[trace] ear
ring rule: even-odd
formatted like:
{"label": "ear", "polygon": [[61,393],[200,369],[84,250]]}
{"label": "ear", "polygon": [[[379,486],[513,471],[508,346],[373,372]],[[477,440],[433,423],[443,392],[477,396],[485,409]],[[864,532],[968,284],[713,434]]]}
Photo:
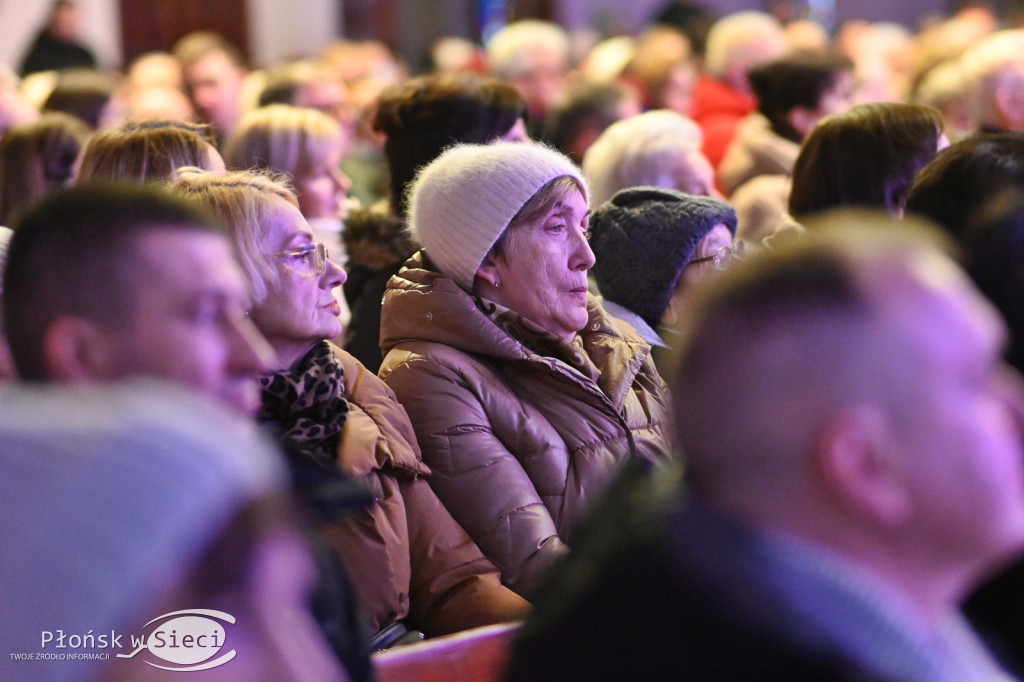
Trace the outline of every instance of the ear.
{"label": "ear", "polygon": [[1016,130],[1024,121],[1024,82],[1019,74],[1014,73],[1001,78],[996,87],[994,97],[996,107],[1005,126]]}
{"label": "ear", "polygon": [[93,322],[79,317],[63,316],[54,321],[47,330],[43,339],[43,350],[47,376],[53,380],[65,382],[89,382],[114,378],[114,349],[107,334]]}
{"label": "ear", "polygon": [[853,514],[881,526],[892,527],[900,525],[910,516],[910,501],[903,484],[898,451],[893,445],[888,420],[879,409],[869,406],[862,406],[842,410],[827,421],[819,432],[816,445],[817,471],[826,494]]}
{"label": "ear", "polygon": [[497,257],[492,257],[489,253],[484,259],[478,267],[476,272],[476,276],[493,287],[500,287],[500,275],[495,261]]}
{"label": "ear", "polygon": [[795,107],[786,114],[786,119],[792,129],[796,131],[800,134],[801,138],[806,137],[809,132],[813,129],[820,117],[816,111],[802,107]]}

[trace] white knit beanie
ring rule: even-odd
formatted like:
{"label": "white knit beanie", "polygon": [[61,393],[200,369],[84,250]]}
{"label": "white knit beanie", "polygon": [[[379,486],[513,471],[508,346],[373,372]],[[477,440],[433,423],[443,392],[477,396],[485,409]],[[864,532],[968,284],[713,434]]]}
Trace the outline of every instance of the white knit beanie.
{"label": "white knit beanie", "polygon": [[471,291],[477,269],[489,251],[521,208],[543,187],[556,178],[568,176],[577,181],[586,202],[588,193],[582,172],[568,157],[544,145],[500,142],[488,145],[459,145],[449,149],[419,172],[410,190],[408,229],[411,237],[423,247],[431,260],[442,273],[450,277],[464,290]]}

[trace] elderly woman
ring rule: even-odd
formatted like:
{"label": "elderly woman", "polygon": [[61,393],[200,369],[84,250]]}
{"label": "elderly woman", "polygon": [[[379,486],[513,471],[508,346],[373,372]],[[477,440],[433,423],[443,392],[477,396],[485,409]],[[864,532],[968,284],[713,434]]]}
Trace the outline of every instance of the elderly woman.
{"label": "elderly woman", "polygon": [[172,189],[211,210],[226,226],[247,279],[251,302],[250,317],[276,352],[276,371],[263,376],[261,420],[273,425],[287,451],[363,482],[371,491],[376,502],[350,520],[327,522],[321,531],[337,550],[376,632],[401,621],[432,636],[478,626],[523,617],[529,604],[499,584],[499,574],[436,498],[426,480],[430,470],[423,464],[409,420],[389,389],[348,354],[326,342],[342,331],[332,290],[344,283],[345,273],[330,260],[322,243],[317,243],[288,186],[255,172],[217,173],[186,169],[181,172]]}
{"label": "elderly woman", "polygon": [[389,283],[383,304],[381,342],[385,357],[380,373],[408,411],[426,460],[434,472],[431,485],[455,517],[501,570],[504,582],[524,596],[533,595],[551,564],[568,549],[567,543],[592,499],[600,495],[618,467],[630,458],[663,461],[668,450],[668,393],[650,358],[650,348],[636,333],[607,314],[587,292],[587,273],[595,261],[587,240],[587,189],[579,169],[563,155],[540,145],[498,144],[455,146],[422,170],[412,188],[408,227],[423,247]]}
{"label": "elderly woman", "polygon": [[591,204],[597,206],[610,199],[617,191],[637,186],[653,186],[677,190],[696,195],[718,195],[714,183],[714,172],[710,163],[701,151],[703,133],[693,121],[673,111],[656,110],[630,117],[609,126],[587,150],[582,163],[583,171],[592,188]]}
{"label": "elderly woman", "polygon": [[[349,144],[348,137],[336,119],[316,109],[276,104],[256,109],[243,116],[234,132],[225,143],[225,162],[233,169],[258,169],[287,174],[294,188],[300,211],[312,230],[318,242],[324,243],[340,266],[344,267],[348,259],[343,239],[345,217],[347,213],[346,195],[352,183],[340,169],[343,155]],[[348,325],[351,315],[347,301],[339,289],[335,298],[339,306],[342,325]]]}
{"label": "elderly woman", "polygon": [[[662,337],[662,325],[673,325],[677,320],[677,307],[683,295],[699,282],[728,266],[737,252],[742,252],[742,242],[733,243],[737,227],[737,214],[727,202],[710,197],[689,195],[675,190],[650,187],[636,187],[620,191],[594,211],[591,220],[592,237],[590,243],[596,258],[593,274],[608,312],[633,326],[654,349],[664,348],[668,345]],[[655,361],[661,363],[660,352],[655,350]]]}

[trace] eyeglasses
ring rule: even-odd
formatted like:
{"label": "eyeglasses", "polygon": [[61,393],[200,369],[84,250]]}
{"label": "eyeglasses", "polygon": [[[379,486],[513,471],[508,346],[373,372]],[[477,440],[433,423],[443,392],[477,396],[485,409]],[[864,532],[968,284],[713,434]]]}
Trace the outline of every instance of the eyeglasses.
{"label": "eyeglasses", "polygon": [[744,242],[738,241],[734,243],[720,248],[711,256],[692,259],[687,266],[705,262],[713,262],[715,269],[719,271],[724,271],[732,264],[733,260],[743,256],[744,252]]}
{"label": "eyeglasses", "polygon": [[268,254],[273,257],[286,257],[308,269],[310,268],[318,274],[323,274],[326,270],[326,266],[329,255],[325,245],[322,243],[314,243],[292,250],[287,250]]}

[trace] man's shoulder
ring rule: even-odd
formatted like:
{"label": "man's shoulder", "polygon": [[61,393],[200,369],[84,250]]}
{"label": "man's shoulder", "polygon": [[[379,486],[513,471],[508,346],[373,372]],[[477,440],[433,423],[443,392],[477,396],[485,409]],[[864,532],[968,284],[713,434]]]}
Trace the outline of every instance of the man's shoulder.
{"label": "man's shoulder", "polygon": [[[577,538],[573,553],[559,571],[564,575],[580,575],[579,563],[596,563],[601,569],[591,572],[588,584],[569,596],[556,581],[540,596],[520,638],[511,679],[582,679],[589,676],[610,679],[619,676],[644,679],[744,680],[863,680],[874,679],[830,650],[808,646],[777,628],[783,607],[761,581],[753,580],[757,566],[750,563],[745,529],[717,519],[688,504],[648,518],[634,517],[632,532],[613,532],[620,540]],[[592,557],[594,544],[605,545]]]}

